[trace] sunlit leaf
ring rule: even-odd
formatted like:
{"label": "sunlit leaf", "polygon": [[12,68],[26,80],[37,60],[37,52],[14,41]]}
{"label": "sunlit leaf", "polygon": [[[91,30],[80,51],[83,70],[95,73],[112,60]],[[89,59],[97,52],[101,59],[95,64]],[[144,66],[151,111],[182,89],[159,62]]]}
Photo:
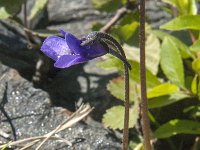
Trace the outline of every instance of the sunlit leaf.
{"label": "sunlit leaf", "polygon": [[[124,91],[125,93],[124,86],[124,78],[120,77],[119,77],[117,78],[116,78],[110,81],[108,85],[107,84],[107,88],[111,93],[112,95],[121,100],[124,100]],[[137,95],[135,95],[134,88],[135,88],[135,84],[134,84],[133,80],[130,80],[130,101],[134,101],[134,97],[137,97]]]}
{"label": "sunlit leaf", "polygon": [[183,92],[180,91],[169,95],[163,96],[158,97],[150,99],[148,102],[149,108],[158,108],[166,106],[177,102],[185,99],[190,97],[189,95]]}
{"label": "sunlit leaf", "polygon": [[163,0],[163,1],[172,5],[177,8],[180,15],[195,15],[197,12],[197,6],[196,8],[195,0]]}
{"label": "sunlit leaf", "polygon": [[15,15],[20,11],[21,7],[25,0],[0,0],[0,19],[5,19],[9,17],[11,17]]}
{"label": "sunlit leaf", "polygon": [[[158,70],[159,63],[160,59],[160,44],[159,40],[154,34],[150,34],[147,38],[145,45],[146,45],[146,65],[149,70],[155,75],[157,74]],[[128,59],[137,61],[138,63],[140,59],[140,52],[139,48],[127,45],[128,44],[124,44],[123,47],[126,53]]]}
{"label": "sunlit leaf", "polygon": [[[112,57],[104,61],[99,62],[97,65],[102,68],[105,69],[117,69],[121,71],[123,71],[123,65],[121,61],[116,58]],[[132,68],[133,69],[129,71],[130,75],[130,78],[135,81],[139,83],[140,81],[140,67],[139,63],[135,61],[129,60],[130,65],[131,63]],[[156,76],[154,75],[147,69],[146,73],[147,81],[147,85],[149,88],[152,87],[156,86],[160,84],[160,82]]]}
{"label": "sunlit leaf", "polygon": [[110,70],[118,70],[122,71],[123,69],[123,63],[121,61],[114,57],[110,55],[107,56],[109,57],[104,58],[106,59],[97,63],[97,66],[103,68],[101,69]]}
{"label": "sunlit leaf", "polygon": [[195,59],[192,63],[192,67],[195,72],[199,74],[200,74],[200,58]]}
{"label": "sunlit leaf", "polygon": [[155,31],[151,31],[152,33],[156,35],[156,36],[162,40],[164,40],[165,37],[167,37],[173,41],[180,52],[183,59],[184,58],[193,58],[195,57],[190,51],[188,46],[183,42],[177,38],[173,36],[168,33],[157,30],[153,30]]}
{"label": "sunlit leaf", "polygon": [[197,94],[197,89],[198,91],[197,87],[198,89],[197,82],[198,76],[197,75],[193,78],[191,86],[191,90],[193,94]]}
{"label": "sunlit leaf", "polygon": [[164,83],[162,84],[161,84],[153,88],[149,91],[148,92],[147,94],[148,98],[152,98],[161,96],[168,95],[173,93],[178,92],[179,89],[176,85],[168,83]]}
{"label": "sunlit leaf", "polygon": [[[123,129],[124,125],[124,107],[122,106],[115,106],[111,108],[106,110],[106,112],[103,117],[103,122],[107,128],[108,127],[109,127],[113,129]],[[135,101],[134,106],[133,105],[130,109],[129,116],[129,128],[133,128],[137,122],[137,121],[139,114],[139,102],[137,101]]]}
{"label": "sunlit leaf", "polygon": [[184,87],[184,79],[183,64],[180,53],[179,52],[175,44],[170,38],[166,37],[163,41],[161,48],[161,67],[164,73],[171,82],[181,87]]}
{"label": "sunlit leaf", "polygon": [[124,40],[126,41],[127,40],[132,36],[133,36],[133,35],[138,27],[139,25],[139,23],[137,22],[132,22],[131,24],[127,24],[119,27],[117,31],[118,31],[119,36]]}
{"label": "sunlit leaf", "polygon": [[28,19],[31,20],[37,16],[41,11],[42,13],[43,8],[44,9],[48,2],[48,0],[36,0],[34,5],[32,9],[31,10],[30,16],[28,16]]}
{"label": "sunlit leaf", "polygon": [[190,48],[190,50],[197,53],[198,52],[200,52],[200,40],[199,40],[195,41],[195,42]]}
{"label": "sunlit leaf", "polygon": [[178,17],[173,20],[168,22],[165,24],[159,27],[162,29],[171,30],[173,31],[182,30],[188,29],[199,30],[200,30],[200,23],[199,25],[200,19],[200,15],[189,15],[185,16],[182,16]]}
{"label": "sunlit leaf", "polygon": [[200,123],[198,122],[187,120],[182,120],[174,119],[176,120],[172,120],[160,126],[154,133],[154,135],[158,138],[166,138],[179,134],[200,134]]}

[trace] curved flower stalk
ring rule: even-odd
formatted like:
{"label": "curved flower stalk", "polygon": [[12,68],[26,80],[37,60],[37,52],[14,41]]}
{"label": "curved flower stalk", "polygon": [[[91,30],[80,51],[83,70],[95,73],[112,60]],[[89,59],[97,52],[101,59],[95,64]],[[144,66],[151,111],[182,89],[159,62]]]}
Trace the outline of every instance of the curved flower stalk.
{"label": "curved flower stalk", "polygon": [[[69,33],[62,30],[60,32],[64,35],[64,39],[58,36],[50,36],[46,38],[41,47],[41,51],[47,55],[49,57],[55,61],[55,62],[54,66],[58,68],[67,68],[74,65],[81,63],[87,62],[88,61],[106,54],[109,53],[113,55],[119,59],[124,63],[125,81],[125,102],[124,100],[125,106],[124,122],[123,143],[123,150],[127,150],[128,148],[128,144],[129,114],[129,76],[128,69],[131,69],[131,65],[129,64],[127,60],[124,52],[120,44],[112,37],[108,34],[100,32],[92,32],[86,36],[80,39],[77,38],[73,35]],[[118,50],[118,52],[112,49],[114,48]]]}
{"label": "curved flower stalk", "polygon": [[[124,69],[125,87],[125,98],[124,103],[125,107],[124,120],[123,140],[123,150],[128,150],[129,134],[129,74],[128,69],[131,69],[131,65],[129,64],[127,60],[124,52],[122,47],[121,46],[113,37],[108,34],[96,31],[89,34],[85,37],[83,39],[85,40],[80,44],[84,46],[87,45],[91,45],[97,41],[99,41],[109,52],[111,54],[115,56],[121,60],[124,64]],[[119,52],[120,53],[118,53],[110,48],[109,45],[116,48]]]}

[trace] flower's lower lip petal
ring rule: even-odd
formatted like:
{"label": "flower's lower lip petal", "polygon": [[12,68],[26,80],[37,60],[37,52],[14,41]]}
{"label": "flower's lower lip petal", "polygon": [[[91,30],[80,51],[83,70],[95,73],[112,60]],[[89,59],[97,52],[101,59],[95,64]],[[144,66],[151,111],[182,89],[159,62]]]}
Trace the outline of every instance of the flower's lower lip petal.
{"label": "flower's lower lip petal", "polygon": [[41,51],[47,55],[49,57],[56,61],[57,61],[57,59],[61,56],[66,55],[70,55],[72,53],[67,44],[65,40],[65,39],[62,38],[57,36],[48,36],[50,37],[46,38],[41,47]]}
{"label": "flower's lower lip petal", "polygon": [[67,68],[73,65],[80,64],[78,63],[83,63],[89,61],[90,59],[79,56],[73,55],[66,55],[61,57],[56,61],[56,63],[54,65],[55,67],[60,68]]}

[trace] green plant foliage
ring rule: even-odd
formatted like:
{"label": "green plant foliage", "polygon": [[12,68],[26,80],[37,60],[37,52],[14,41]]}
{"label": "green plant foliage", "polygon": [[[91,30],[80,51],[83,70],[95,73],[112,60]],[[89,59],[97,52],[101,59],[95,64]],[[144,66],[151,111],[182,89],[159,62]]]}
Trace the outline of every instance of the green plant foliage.
{"label": "green plant foliage", "polygon": [[[157,74],[158,70],[158,68],[160,60],[160,43],[158,38],[153,34],[149,34],[147,37],[146,44],[146,65],[149,70],[150,71],[155,75]],[[140,52],[139,48],[127,45],[128,44],[124,44],[123,48],[125,51],[128,59],[130,59],[134,60],[138,62],[140,61],[140,56],[139,52]]]}
{"label": "green plant foliage", "polygon": [[198,106],[190,106],[186,108],[185,108],[183,112],[185,113],[189,113],[191,117],[192,118],[196,120],[197,119],[200,117],[200,105],[196,105]]}
{"label": "green plant foliage", "polygon": [[200,58],[195,59],[192,63],[192,67],[195,72],[200,75]]}
{"label": "green plant foliage", "polygon": [[9,17],[11,17],[15,15],[20,11],[21,7],[25,0],[0,0],[0,19],[5,19]]}
{"label": "green plant foliage", "polygon": [[195,4],[195,0],[163,0],[163,1],[172,5],[177,8],[180,15],[195,15],[197,12],[197,8]]}
{"label": "green plant foliage", "polygon": [[105,11],[110,12],[115,10],[121,6],[122,6],[122,4],[121,0],[91,0],[94,8],[99,10],[101,11]]}
{"label": "green plant foliage", "polygon": [[30,16],[28,16],[28,19],[31,20],[36,17],[37,17],[40,12],[44,9],[48,2],[48,0],[36,0],[34,5],[32,9],[31,10]]}
{"label": "green plant foliage", "polygon": [[173,20],[168,22],[165,24],[159,27],[162,29],[164,29],[174,31],[182,30],[187,29],[200,30],[200,24],[197,22],[200,22],[200,15],[189,15],[185,16],[182,16],[178,17]]}
{"label": "green plant foliage", "polygon": [[161,48],[161,67],[164,73],[170,81],[178,86],[183,87],[184,87],[184,79],[183,64],[180,53],[179,52],[175,44],[170,38],[166,37],[163,41]]}
{"label": "green plant foliage", "polygon": [[150,32],[154,34],[163,41],[165,37],[167,37],[172,41],[173,41],[176,46],[180,52],[182,57],[182,58],[186,59],[187,58],[195,58],[195,57],[191,52],[189,49],[189,47],[183,42],[177,38],[165,32],[159,31],[160,30],[155,30]]}
{"label": "green plant foliage", "polygon": [[[124,121],[124,107],[122,106],[115,106],[107,110],[103,117],[103,122],[107,128],[108,127],[109,127],[113,129],[123,129]],[[133,128],[137,122],[137,121],[139,114],[139,102],[136,100],[134,104],[130,109],[129,116],[130,116],[129,119],[129,128]]]}
{"label": "green plant foliage", "polygon": [[[123,71],[123,65],[121,61],[116,58],[112,57],[104,61],[99,62],[98,65],[100,67],[104,69],[117,69],[121,71]],[[129,60],[129,62],[131,65],[133,69],[129,71],[131,80],[133,80],[137,82],[138,84],[140,81],[140,74],[139,70],[140,66],[138,62],[131,60]],[[147,69],[146,73],[147,81],[147,85],[149,88],[152,87],[156,86],[160,84],[160,82],[156,76],[154,75]]]}
{"label": "green plant foliage", "polygon": [[189,120],[182,120],[174,119],[176,120],[171,120],[168,122],[160,126],[154,133],[154,135],[158,138],[166,138],[179,134],[200,134],[200,123],[198,122],[193,121]]}
{"label": "green plant foliage", "polygon": [[131,13],[133,12],[129,13],[121,20],[119,24],[114,26],[111,30],[111,34],[119,40],[117,41],[120,41],[128,43],[130,39],[132,39],[135,35],[138,29],[139,25],[139,17],[138,13]]}
{"label": "green plant foliage", "polygon": [[128,24],[118,27],[118,31],[117,29],[119,37],[125,41],[129,40],[130,38],[131,37],[132,37],[139,25],[139,23],[137,22],[133,22],[130,24]]}
{"label": "green plant foliage", "polygon": [[193,94],[197,94],[198,87],[197,86],[198,83],[197,82],[198,76],[196,74],[192,81],[191,88],[191,90]]}
{"label": "green plant foliage", "polygon": [[106,57],[104,61],[101,61],[97,63],[97,66],[103,69],[108,70],[118,70],[122,71],[123,69],[123,63],[116,58],[110,55],[107,56],[109,57]]}
{"label": "green plant foliage", "polygon": [[[112,95],[121,100],[124,100],[124,78],[120,77],[116,78],[110,81],[108,85],[107,84],[107,88],[111,93]],[[134,101],[134,97],[138,97],[135,94],[134,89],[135,91],[137,90],[133,88],[136,86],[133,81],[134,80],[130,80],[130,101],[134,102],[132,101]]]}
{"label": "green plant foliage", "polygon": [[177,102],[183,100],[187,98],[190,98],[191,96],[183,92],[179,91],[180,92],[173,93],[169,95],[162,96],[150,99],[148,102],[149,108],[158,108],[166,106]]}
{"label": "green plant foliage", "polygon": [[165,83],[161,84],[153,88],[147,93],[147,97],[150,98],[152,98],[161,96],[168,95],[173,93],[178,92],[179,89],[176,85],[168,83]]}
{"label": "green plant foliage", "polygon": [[200,40],[199,40],[195,41],[195,42],[191,47],[190,45],[190,50],[196,53],[199,52],[200,52]]}

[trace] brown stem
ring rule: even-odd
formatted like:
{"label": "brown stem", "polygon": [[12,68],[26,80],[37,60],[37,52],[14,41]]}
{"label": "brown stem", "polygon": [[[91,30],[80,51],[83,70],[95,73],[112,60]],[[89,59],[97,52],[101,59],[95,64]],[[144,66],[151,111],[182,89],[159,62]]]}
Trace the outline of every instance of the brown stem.
{"label": "brown stem", "polygon": [[196,39],[194,35],[191,30],[188,30],[189,34],[191,38],[192,43],[195,43]]}
{"label": "brown stem", "polygon": [[151,150],[150,137],[150,127],[148,115],[148,106],[147,101],[146,84],[146,75],[145,58],[145,0],[140,0],[140,32],[139,36],[140,40],[140,71],[141,89],[141,119],[142,129],[144,137],[144,149],[147,150]]}
{"label": "brown stem", "polygon": [[24,25],[27,29],[28,28],[27,17],[27,1],[25,0],[24,5],[24,10],[23,8],[24,17],[23,15],[24,19]]}

